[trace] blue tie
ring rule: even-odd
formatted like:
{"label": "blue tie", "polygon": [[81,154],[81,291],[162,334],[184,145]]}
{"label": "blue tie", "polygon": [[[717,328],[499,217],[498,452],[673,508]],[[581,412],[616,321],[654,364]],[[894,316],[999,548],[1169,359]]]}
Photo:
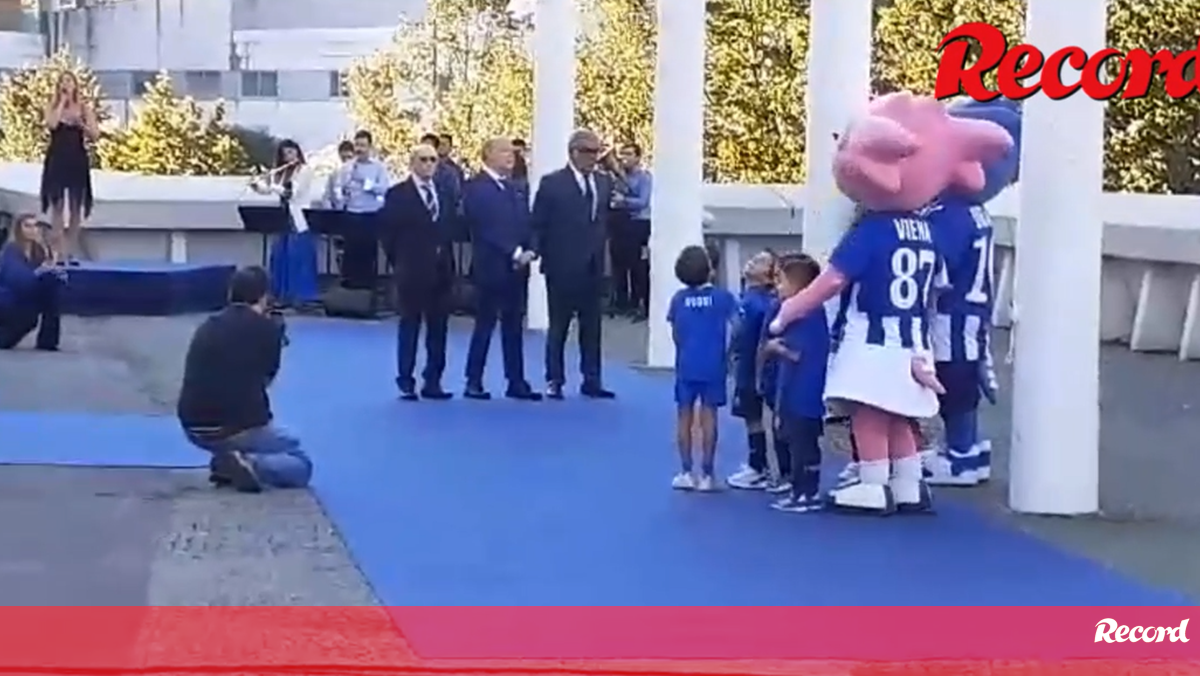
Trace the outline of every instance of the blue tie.
{"label": "blue tie", "polygon": [[422,184],[421,189],[423,199],[433,221],[437,221],[439,210],[434,194],[428,183]]}

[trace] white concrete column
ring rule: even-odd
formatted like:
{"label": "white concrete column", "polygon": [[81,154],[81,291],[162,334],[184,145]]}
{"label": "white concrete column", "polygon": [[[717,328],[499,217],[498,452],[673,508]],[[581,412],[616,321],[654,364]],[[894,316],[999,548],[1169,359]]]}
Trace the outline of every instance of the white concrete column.
{"label": "white concrete column", "polygon": [[658,26],[657,64],[655,86],[653,157],[652,230],[650,240],[651,287],[647,365],[654,367],[671,367],[674,361],[674,347],[670,329],[665,319],[671,297],[681,287],[674,275],[674,265],[679,252],[686,246],[703,244],[703,139],[706,36],[706,3],[699,0],[660,0],[657,4]]}
{"label": "white concrete column", "polygon": [[832,159],[837,146],[834,135],[842,133],[850,121],[864,110],[870,95],[873,9],[871,0],[810,0],[810,46],[808,59],[806,163],[807,175],[804,201],[803,242],[805,251],[822,261],[827,260],[852,217],[854,205],[838,192],[831,171]]}
{"label": "white concrete column", "polygon": [[[575,124],[576,67],[575,45],[578,28],[578,18],[574,0],[536,0],[534,7],[533,66],[534,72],[534,102],[530,166],[531,200],[535,196],[540,177],[567,164],[567,144]],[[536,262],[530,275],[527,325],[529,329],[546,330],[549,323],[545,281]]]}
{"label": "white concrete column", "polygon": [[[1076,515],[1098,512],[1099,360],[1102,224],[1099,202],[1102,193],[1104,104],[1081,94],[1056,102],[1039,93],[1024,102],[1017,264],[1016,306],[1020,308],[1015,357],[1013,424],[1009,498],[1011,508],[1017,512],[1054,515]],[[1028,0],[1025,41],[1049,53],[1066,46],[1079,46],[1090,54],[1104,47],[1106,35],[1106,0]],[[1064,67],[1064,82],[1076,81],[1079,75]]]}

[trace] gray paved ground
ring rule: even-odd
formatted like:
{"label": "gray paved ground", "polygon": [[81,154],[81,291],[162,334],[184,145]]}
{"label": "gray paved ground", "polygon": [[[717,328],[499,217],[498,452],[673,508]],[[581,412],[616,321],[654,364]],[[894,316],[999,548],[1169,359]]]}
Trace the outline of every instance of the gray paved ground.
{"label": "gray paved ground", "polygon": [[[302,491],[246,496],[208,490],[202,472],[188,471],[0,467],[0,604],[181,605],[367,605],[375,600],[316,501]],[[1005,405],[989,410],[986,422],[997,444],[999,480],[969,495],[996,517],[1152,583],[1179,588],[1200,600],[1200,499],[1193,488],[1200,483],[1200,415],[1200,363],[1181,364],[1170,356],[1135,355],[1118,346],[1103,353],[1102,518],[1069,520],[1016,517],[1004,510]],[[0,353],[0,382],[27,384],[21,388],[0,387],[0,410],[50,411],[61,410],[170,414],[181,368],[181,354],[196,318],[146,318],[68,319],[63,354]],[[634,361],[643,355],[644,329],[616,321],[607,324],[606,347],[612,358]]]}

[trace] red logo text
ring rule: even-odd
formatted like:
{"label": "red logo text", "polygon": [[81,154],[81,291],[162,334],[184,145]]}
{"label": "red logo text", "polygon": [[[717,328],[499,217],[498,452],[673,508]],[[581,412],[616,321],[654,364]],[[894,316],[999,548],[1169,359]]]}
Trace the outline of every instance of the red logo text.
{"label": "red logo text", "polygon": [[[1177,54],[1164,49],[1152,55],[1147,50],[1135,49],[1126,54],[1111,48],[1101,50],[1089,56],[1081,47],[1067,46],[1046,56],[1037,48],[1023,43],[1011,48],[999,28],[981,22],[973,22],[957,27],[946,35],[939,45],[940,58],[934,95],[938,100],[964,94],[977,101],[988,102],[1001,96],[1018,101],[1032,96],[1040,91],[1053,100],[1061,100],[1081,92],[1096,100],[1109,100],[1119,93],[1122,99],[1146,98],[1154,75],[1163,74],[1165,91],[1171,98],[1180,99],[1193,93],[1197,90],[1196,73],[1200,47]],[[967,66],[968,54],[973,43],[978,45],[980,54],[975,63]],[[997,86],[993,90],[983,83],[984,75],[996,71]],[[1064,64],[1079,74],[1073,82],[1064,82]],[[1116,64],[1116,73],[1109,77],[1109,64]]]}

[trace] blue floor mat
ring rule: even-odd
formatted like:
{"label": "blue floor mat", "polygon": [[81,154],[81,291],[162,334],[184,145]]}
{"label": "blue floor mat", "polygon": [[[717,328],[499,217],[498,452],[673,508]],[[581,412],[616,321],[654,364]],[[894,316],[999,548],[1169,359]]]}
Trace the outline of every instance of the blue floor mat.
{"label": "blue floor mat", "polygon": [[[296,424],[317,463],[317,492],[384,605],[1134,605],[1187,604],[1183,596],[1139,585],[1098,564],[1061,552],[1038,540],[1001,527],[953,500],[939,501],[939,516],[881,519],[820,515],[784,515],[767,510],[765,496],[750,494],[687,495],[671,491],[667,485],[676,465],[672,448],[673,407],[669,380],[610,365],[605,381],[621,395],[616,402],[567,401],[532,404],[505,401],[397,402],[392,381],[394,326],[295,322],[287,369],[277,389],[281,412]],[[466,335],[453,335],[447,386],[459,385]],[[729,426],[722,452],[726,470],[741,460],[736,427]],[[976,570],[969,583],[948,584],[947,568],[970,565]],[[529,375],[540,374],[540,339],[528,339]],[[500,392],[498,353],[491,362],[493,392]]]}
{"label": "blue floor mat", "polygon": [[[395,325],[305,320],[293,322],[284,371],[273,392],[281,421],[292,424],[316,462],[316,491],[382,603],[389,606],[530,605],[724,606],[733,605],[1189,605],[1183,596],[1142,586],[1106,568],[999,526],[952,499],[941,499],[938,516],[881,519],[779,514],[766,509],[766,496],[731,492],[713,495],[678,494],[667,487],[675,467],[670,379],[610,365],[605,380],[621,397],[615,402],[568,401],[531,404],[506,401],[398,402],[393,382]],[[162,467],[203,465],[207,458],[187,445],[173,419],[129,416],[0,413],[0,463]],[[453,335],[446,386],[459,385],[467,336]],[[728,420],[721,462],[728,471],[742,459],[737,428]],[[529,375],[540,373],[540,338],[528,339]],[[969,581],[951,584],[947,571],[970,565],[976,571]],[[493,392],[500,392],[498,353],[491,363]]]}
{"label": "blue floor mat", "polygon": [[0,412],[0,464],[117,467],[198,467],[208,463],[206,455],[192,448],[184,439],[175,420],[171,418],[125,415]]}

